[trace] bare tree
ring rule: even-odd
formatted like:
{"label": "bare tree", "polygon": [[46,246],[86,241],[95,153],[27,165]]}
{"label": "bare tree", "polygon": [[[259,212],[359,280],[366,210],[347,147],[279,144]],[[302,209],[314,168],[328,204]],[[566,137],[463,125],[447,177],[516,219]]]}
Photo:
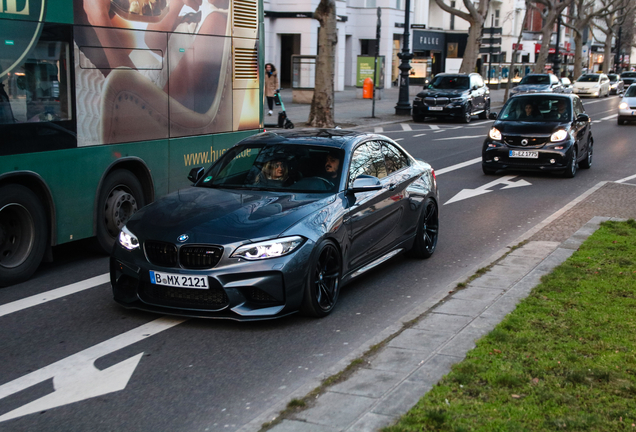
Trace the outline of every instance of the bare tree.
{"label": "bare tree", "polygon": [[318,127],[331,128],[335,126],[333,113],[334,91],[335,58],[337,39],[337,28],[336,5],[335,0],[321,0],[313,15],[320,23],[320,28],[318,40],[318,53],[316,61],[315,82],[315,87],[308,120],[307,123],[314,127]]}
{"label": "bare tree", "polygon": [[483,0],[479,1],[476,8],[471,0],[462,0],[468,12],[462,11],[446,4],[444,0],[435,0],[439,7],[446,12],[458,17],[466,21],[470,24],[468,35],[467,43],[459,73],[466,73],[474,72],[479,53],[479,49],[481,44],[482,32],[490,4],[490,0]]}
{"label": "bare tree", "polygon": [[514,77],[515,64],[519,46],[521,42],[523,35],[524,27],[526,23],[530,16],[532,9],[532,5],[530,0],[525,0],[525,13],[516,43],[513,49],[509,70],[508,80],[504,96],[504,103],[508,99],[513,77]]}
{"label": "bare tree", "polygon": [[547,61],[549,50],[549,46],[551,37],[557,17],[562,14],[565,9],[572,3],[572,0],[567,0],[563,1],[559,0],[535,0],[535,2],[544,6],[542,13],[544,20],[544,24],[541,30],[542,37],[541,42],[541,47],[538,58],[535,65],[535,72],[541,73],[544,69]]}
{"label": "bare tree", "polygon": [[613,58],[611,54],[612,39],[618,32],[618,28],[624,24],[626,16],[630,14],[634,7],[633,2],[629,2],[625,0],[600,0],[603,7],[607,9],[607,13],[597,18],[593,23],[594,27],[601,31],[605,37],[603,42],[604,46],[604,54],[602,70],[606,73],[611,69]]}

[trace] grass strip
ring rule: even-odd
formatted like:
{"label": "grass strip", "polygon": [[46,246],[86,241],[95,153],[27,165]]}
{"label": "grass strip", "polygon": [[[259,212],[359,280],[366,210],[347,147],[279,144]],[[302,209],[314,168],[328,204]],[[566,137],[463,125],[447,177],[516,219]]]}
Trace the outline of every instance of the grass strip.
{"label": "grass strip", "polygon": [[636,221],[632,219],[626,222],[605,222],[570,258],[551,273],[490,333],[478,341],[475,348],[459,363],[395,425],[383,429],[384,432],[419,431],[636,431]]}

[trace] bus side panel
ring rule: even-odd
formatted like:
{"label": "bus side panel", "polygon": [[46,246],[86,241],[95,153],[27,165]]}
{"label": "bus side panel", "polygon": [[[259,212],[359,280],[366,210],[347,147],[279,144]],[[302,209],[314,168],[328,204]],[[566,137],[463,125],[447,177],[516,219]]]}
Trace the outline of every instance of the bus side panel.
{"label": "bus side panel", "polygon": [[156,198],[168,193],[168,140],[159,141],[82,148],[76,149],[16,155],[10,158],[0,158],[0,172],[23,171],[32,171],[39,174],[50,189],[53,197],[56,215],[57,245],[74,240],[94,236],[93,226],[95,203],[99,185],[107,169],[120,159],[134,156],[142,161],[149,168],[154,184]]}
{"label": "bus side panel", "polygon": [[170,183],[170,191],[189,186],[191,184],[187,178],[189,171],[195,167],[208,167],[220,157],[227,149],[241,140],[258,132],[257,130],[212,135],[170,139]]}
{"label": "bus side panel", "polygon": [[45,22],[58,23],[73,24],[74,20],[73,13],[73,2],[66,0],[46,0],[46,11]]}

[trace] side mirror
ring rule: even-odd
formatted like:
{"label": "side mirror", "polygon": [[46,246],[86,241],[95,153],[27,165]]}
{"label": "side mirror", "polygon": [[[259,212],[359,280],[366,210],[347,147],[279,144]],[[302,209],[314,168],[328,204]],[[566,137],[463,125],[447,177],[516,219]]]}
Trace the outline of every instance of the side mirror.
{"label": "side mirror", "polygon": [[576,119],[577,122],[590,122],[591,120],[588,114],[584,113],[582,113],[578,115]]}
{"label": "side mirror", "polygon": [[473,85],[472,90],[477,90],[479,88],[478,85]]}
{"label": "side mirror", "polygon": [[496,112],[491,112],[489,115],[489,119],[492,120],[496,120],[498,117],[498,113]]}
{"label": "side mirror", "polygon": [[188,180],[192,182],[192,183],[196,183],[199,179],[201,179],[204,173],[204,168],[202,167],[196,167],[191,169],[188,175]]}
{"label": "side mirror", "polygon": [[352,186],[348,188],[348,192],[352,193],[356,193],[374,191],[381,190],[382,186],[380,181],[377,177],[366,175],[359,175],[353,182]]}

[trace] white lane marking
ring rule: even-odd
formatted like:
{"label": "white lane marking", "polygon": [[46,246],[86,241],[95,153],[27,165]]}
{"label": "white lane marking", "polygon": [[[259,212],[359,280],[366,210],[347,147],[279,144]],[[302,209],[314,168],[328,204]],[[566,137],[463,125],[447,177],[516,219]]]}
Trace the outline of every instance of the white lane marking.
{"label": "white lane marking", "polygon": [[440,129],[440,127],[436,125],[431,124],[430,126],[429,124],[430,129],[436,130]]}
{"label": "white lane marking", "polygon": [[101,285],[110,281],[108,272],[107,273],[59,288],[19,300],[0,306],[0,317],[31,307],[35,306],[72,294]]}
{"label": "white lane marking", "polygon": [[94,362],[99,358],[169,329],[186,321],[182,318],[162,317],[82,351],[0,386],[0,399],[2,399],[50,379],[52,379],[55,391],[0,416],[1,422],[109,393],[123,390],[127,384],[142,356],[143,352],[101,371],[94,366]]}
{"label": "white lane marking", "polygon": [[438,176],[446,173],[472,165],[478,163],[482,161],[482,157],[479,157],[474,159],[445,168],[444,169],[436,170],[435,171],[436,176]]}
{"label": "white lane marking", "polygon": [[516,176],[512,176],[504,176],[498,179],[474,189],[464,189],[462,190],[444,204],[445,205],[491,192],[493,192],[489,189],[499,184],[506,184],[502,189],[507,189],[528,186],[532,184],[522,178],[514,182],[512,181]]}
{"label": "white lane marking", "polygon": [[421,134],[413,135],[413,137],[419,137],[424,136],[427,134],[423,133]]}
{"label": "white lane marking", "polygon": [[374,132],[377,133],[382,133],[383,131],[383,127],[379,126],[375,126],[377,127],[374,127]]}
{"label": "white lane marking", "polygon": [[447,140],[464,139],[479,138],[483,138],[486,136],[482,135],[479,135],[475,136],[465,136],[451,137],[435,139],[436,141],[441,140]]}
{"label": "white lane marking", "polygon": [[404,131],[411,131],[412,129],[410,125],[406,123],[401,123],[401,126]]}
{"label": "white lane marking", "polygon": [[405,138],[397,138],[393,140],[397,142],[398,141],[404,140],[403,139]]}
{"label": "white lane marking", "polygon": [[600,120],[595,120],[591,122],[595,124],[597,123],[600,123],[602,121]]}
{"label": "white lane marking", "polygon": [[598,99],[594,101],[590,101],[582,100],[584,106],[597,103],[607,101],[611,99]]}
{"label": "white lane marking", "polygon": [[618,117],[618,116],[617,112],[616,114],[611,115],[603,118],[601,119],[602,121],[607,120],[608,120]]}
{"label": "white lane marking", "polygon": [[622,183],[636,178],[636,175],[632,175],[616,181],[616,183]]}

